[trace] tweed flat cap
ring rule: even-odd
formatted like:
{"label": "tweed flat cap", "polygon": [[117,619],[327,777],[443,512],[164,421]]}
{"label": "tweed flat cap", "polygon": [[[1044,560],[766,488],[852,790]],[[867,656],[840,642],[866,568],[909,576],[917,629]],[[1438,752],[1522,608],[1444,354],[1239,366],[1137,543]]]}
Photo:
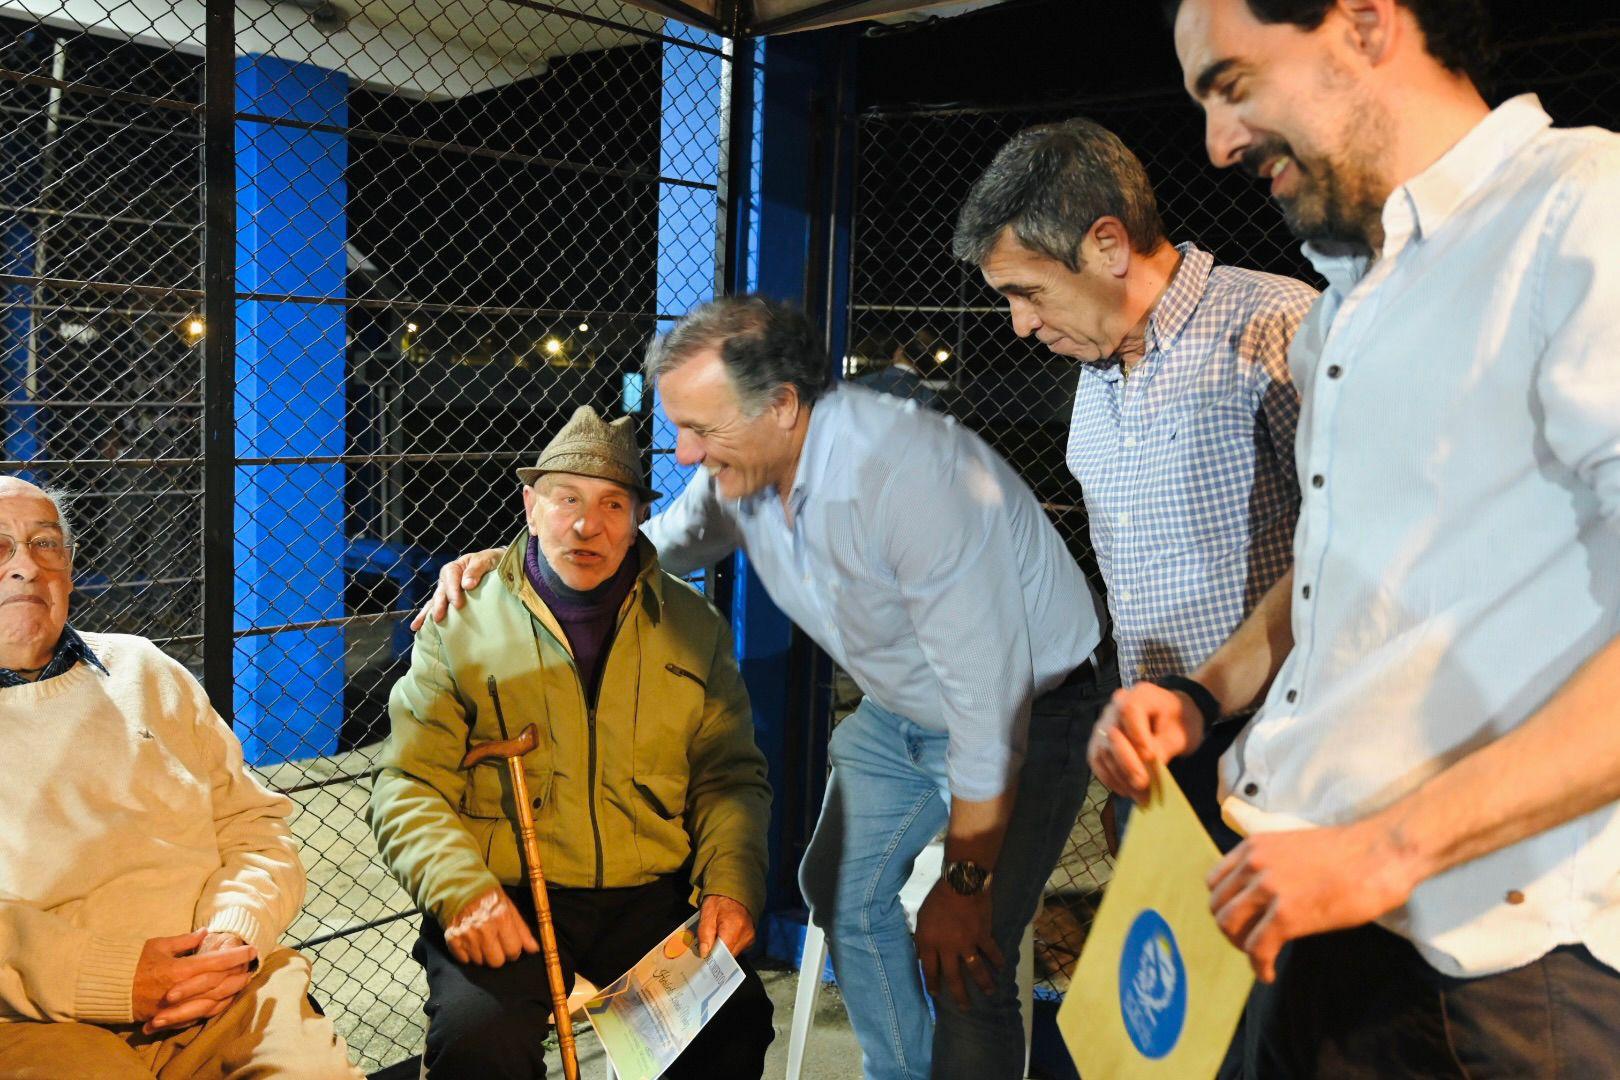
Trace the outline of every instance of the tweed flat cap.
{"label": "tweed flat cap", "polygon": [[527,486],[546,473],[570,473],[614,482],[632,490],[645,502],[656,501],[662,494],[645,484],[640,452],[636,444],[631,418],[623,417],[610,423],[601,419],[593,408],[582,405],[540,454],[534,466],[515,469],[519,480]]}

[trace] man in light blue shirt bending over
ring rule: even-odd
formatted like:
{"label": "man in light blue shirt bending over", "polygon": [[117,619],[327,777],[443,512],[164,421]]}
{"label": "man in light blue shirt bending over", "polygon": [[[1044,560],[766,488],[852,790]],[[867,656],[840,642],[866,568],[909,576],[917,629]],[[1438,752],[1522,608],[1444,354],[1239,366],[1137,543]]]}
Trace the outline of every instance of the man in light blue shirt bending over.
{"label": "man in light blue shirt bending over", "polygon": [[[891,397],[830,381],[832,366],[814,326],[794,309],[755,296],[719,300],[694,310],[649,349],[647,369],[678,432],[677,459],[704,466],[672,504],[644,527],[668,569],[685,573],[742,549],[772,598],[864,691],[863,703],[833,731],[827,799],[799,875],[813,921],[825,931],[869,1079],[922,1080],[930,1076],[999,1080],[1023,1075],[1023,1035],[1015,984],[1017,948],[1084,800],[1088,779],[1084,758],[1091,724],[1118,680],[1114,665],[1093,656],[1104,639],[1100,603],[1026,484],[979,437],[947,418]],[[946,869],[919,912],[914,943],[898,898],[918,853],[944,828]],[[456,594],[467,575],[454,563],[441,578],[443,592]],[[934,1024],[918,971],[919,956],[940,1015]]]}

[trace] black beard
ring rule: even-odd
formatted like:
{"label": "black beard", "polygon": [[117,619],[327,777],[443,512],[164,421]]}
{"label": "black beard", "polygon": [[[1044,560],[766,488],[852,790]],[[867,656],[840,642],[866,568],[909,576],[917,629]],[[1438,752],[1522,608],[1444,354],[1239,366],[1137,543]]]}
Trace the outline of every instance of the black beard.
{"label": "black beard", "polygon": [[1369,236],[1381,217],[1381,206],[1357,192],[1345,190],[1352,185],[1342,182],[1340,174],[1329,168],[1320,168],[1309,174],[1300,192],[1291,198],[1275,200],[1283,211],[1285,222],[1292,233],[1301,241],[1345,243],[1369,245]]}

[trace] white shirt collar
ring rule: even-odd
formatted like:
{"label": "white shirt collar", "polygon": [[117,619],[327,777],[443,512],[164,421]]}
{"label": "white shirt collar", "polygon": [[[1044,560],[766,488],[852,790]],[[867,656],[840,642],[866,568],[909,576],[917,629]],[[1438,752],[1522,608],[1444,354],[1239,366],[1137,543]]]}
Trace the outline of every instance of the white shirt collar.
{"label": "white shirt collar", "polygon": [[[1382,210],[1386,256],[1394,253],[1411,238],[1432,235],[1442,228],[1465,199],[1552,122],[1535,94],[1525,94],[1509,99],[1491,112],[1427,169],[1392,191]],[[1303,244],[1303,252],[1315,268],[1336,289],[1347,292],[1367,270],[1372,258],[1365,248],[1355,244],[1311,241]]]}

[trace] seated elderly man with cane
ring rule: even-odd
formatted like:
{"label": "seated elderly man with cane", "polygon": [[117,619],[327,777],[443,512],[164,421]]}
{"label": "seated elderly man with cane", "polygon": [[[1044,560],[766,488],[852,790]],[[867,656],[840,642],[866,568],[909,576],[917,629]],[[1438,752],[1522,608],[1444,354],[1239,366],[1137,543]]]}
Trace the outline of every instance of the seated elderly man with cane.
{"label": "seated elderly man with cane", "polygon": [[[607,424],[586,406],[557,435],[532,468],[519,469],[527,524],[490,576],[444,624],[429,623],[417,634],[409,673],[396,684],[390,700],[392,731],[376,772],[370,816],[383,858],[426,914],[414,953],[429,982],[426,1066],[430,1077],[531,1078],[545,1075],[542,1040],[557,999],[578,972],[600,986],[616,978],[697,909],[699,949],[706,956],[720,939],[736,954],[749,946],[763,901],[770,792],[726,622],[698,592],[660,570],[656,551],[637,529],[651,500],[628,418]],[[673,1077],[759,1077],[772,1035],[772,1006],[757,975],[744,964],[746,980],[666,1075]],[[499,761],[521,755],[521,771]]]}
{"label": "seated elderly man with cane", "polygon": [[247,1076],[359,1080],[344,1043],[309,998],[310,962],[276,942],[301,904],[306,881],[287,821],[293,805],[245,771],[241,746],[187,669],[141,637],[77,632],[67,623],[74,539],[57,497],[19,478],[0,478],[0,786],[7,792],[0,815],[0,1076],[10,1078],[94,1077],[100,1080]]}

